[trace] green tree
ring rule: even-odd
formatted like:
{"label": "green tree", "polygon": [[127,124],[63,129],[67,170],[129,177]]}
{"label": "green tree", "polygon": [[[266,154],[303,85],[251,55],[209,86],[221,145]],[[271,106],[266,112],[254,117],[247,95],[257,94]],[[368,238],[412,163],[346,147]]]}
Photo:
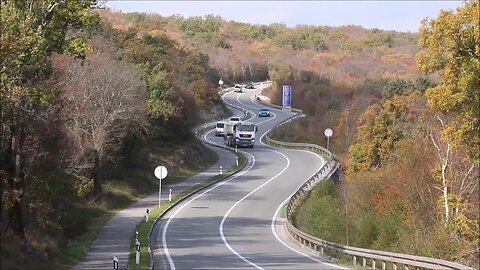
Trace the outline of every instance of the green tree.
{"label": "green tree", "polygon": [[175,107],[174,100],[176,99],[175,94],[173,87],[168,78],[168,75],[166,71],[162,70],[161,66],[155,66],[151,71],[147,71],[145,78],[147,90],[147,104],[148,112],[151,118],[158,119],[165,121],[176,114],[179,109]]}
{"label": "green tree", "polygon": [[374,28],[365,42],[365,46],[372,47],[385,46],[391,48],[395,46],[395,37],[393,33],[391,32],[382,31]]}
{"label": "green tree", "polygon": [[479,162],[480,158],[480,66],[480,28],[479,24],[480,10],[478,1],[467,1],[455,11],[441,11],[438,17],[429,21],[425,19],[419,31],[420,38],[419,43],[419,51],[417,55],[417,65],[420,70],[427,73],[440,72],[441,84],[427,90],[428,102],[429,106],[444,113],[451,114],[454,118],[444,131],[444,135],[450,138],[454,147],[465,146],[469,151],[470,158]]}
{"label": "green tree", "polygon": [[83,32],[75,30],[81,28],[85,30],[96,25],[99,20],[97,15],[89,11],[96,1],[92,0],[80,1],[76,0],[56,1],[50,0],[31,1],[9,0],[2,0],[0,5],[0,43],[2,47],[0,51],[1,66],[0,73],[0,114],[1,118],[0,137],[0,154],[2,182],[2,192],[9,195],[2,197],[2,208],[8,212],[8,220],[11,231],[21,239],[25,239],[25,234],[22,216],[22,203],[26,192],[25,188],[27,180],[32,180],[28,173],[26,141],[34,130],[33,124],[37,118],[39,108],[47,106],[53,96],[51,91],[43,90],[37,85],[51,74],[51,66],[49,56],[54,52],[66,52],[82,59],[89,50],[83,38]]}
{"label": "green tree", "polygon": [[414,88],[414,84],[409,80],[400,79],[396,79],[392,81],[388,81],[383,90],[383,97],[388,99],[391,98],[396,95],[406,95],[411,92]]}

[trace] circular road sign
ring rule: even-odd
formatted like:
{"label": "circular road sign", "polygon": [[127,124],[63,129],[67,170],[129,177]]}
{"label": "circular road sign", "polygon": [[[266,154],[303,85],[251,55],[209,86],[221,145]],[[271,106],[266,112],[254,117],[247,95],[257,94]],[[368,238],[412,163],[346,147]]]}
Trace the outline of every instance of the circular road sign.
{"label": "circular road sign", "polygon": [[329,128],[327,128],[326,130],[325,128],[324,135],[327,137],[332,137],[333,135],[333,130]]}
{"label": "circular road sign", "polygon": [[159,179],[160,180],[164,179],[167,175],[168,173],[167,169],[163,166],[157,166],[154,171],[154,173],[155,177]]}

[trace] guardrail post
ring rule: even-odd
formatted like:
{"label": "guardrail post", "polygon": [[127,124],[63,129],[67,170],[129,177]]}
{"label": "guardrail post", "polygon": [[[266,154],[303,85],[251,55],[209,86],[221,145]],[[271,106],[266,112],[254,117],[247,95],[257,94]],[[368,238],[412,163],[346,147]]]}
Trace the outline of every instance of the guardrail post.
{"label": "guardrail post", "polygon": [[382,261],[382,270],[385,270],[386,269],[386,265],[385,261]]}
{"label": "guardrail post", "polygon": [[365,267],[366,267],[366,259],[364,258],[362,258],[362,266]]}
{"label": "guardrail post", "polygon": [[408,265],[403,266],[405,267],[405,270],[409,270],[409,269]]}
{"label": "guardrail post", "polygon": [[321,250],[321,254],[324,254],[324,250],[322,245]]}
{"label": "guardrail post", "polygon": [[376,263],[375,259],[372,259],[372,269],[376,269]]}
{"label": "guardrail post", "polygon": [[395,262],[393,262],[393,270],[397,270],[397,266]]}
{"label": "guardrail post", "polygon": [[353,265],[356,266],[356,256],[353,256]]}

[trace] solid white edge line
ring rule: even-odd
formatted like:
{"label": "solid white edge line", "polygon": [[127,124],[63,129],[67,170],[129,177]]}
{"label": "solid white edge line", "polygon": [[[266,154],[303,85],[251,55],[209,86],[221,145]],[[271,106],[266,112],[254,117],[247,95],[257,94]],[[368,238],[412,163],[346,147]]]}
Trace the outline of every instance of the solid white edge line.
{"label": "solid white edge line", "polygon": [[[289,249],[299,254],[317,262],[338,268],[343,269],[349,269],[340,266],[321,261],[315,258],[292,247],[283,241],[278,235],[275,230],[276,218],[277,217],[279,212],[288,200],[293,196],[295,192],[294,192],[283,201],[276,210],[273,217],[272,216],[271,229],[273,234],[277,240],[278,241],[283,245]],[[260,143],[267,147],[272,148],[274,147],[272,147],[264,143],[263,143],[262,139],[268,132],[267,130],[259,139]],[[322,161],[322,165],[320,166],[323,166],[325,162],[323,158],[319,155],[315,153],[311,152],[309,152],[319,157]],[[282,155],[285,155],[275,150],[268,150],[270,151],[278,153]],[[306,151],[304,152],[308,152],[310,151]]]}
{"label": "solid white edge line", "polygon": [[[271,230],[276,239],[283,245],[289,249],[297,253],[317,262],[341,269],[347,269],[349,268],[345,268],[338,265],[328,263],[317,259],[292,247],[283,241],[277,233],[276,230],[277,217],[279,216],[279,213],[283,207],[288,201],[295,193],[295,192],[289,196],[279,205],[274,214],[272,218],[271,226]],[[320,166],[323,166],[325,162],[323,158],[317,154],[312,152],[310,152],[320,158],[322,161],[322,165]],[[301,150],[307,152],[309,152],[310,151]]]}
{"label": "solid white edge line", "polygon": [[255,159],[254,159],[253,155],[250,154],[246,152],[244,152],[252,158],[252,163],[246,170],[236,174],[230,177],[226,180],[220,182],[216,184],[212,187],[194,197],[185,203],[174,212],[167,220],[163,229],[162,234],[162,243],[165,256],[166,256],[170,266],[170,269],[175,270],[175,265],[171,256],[168,249],[168,246],[166,238],[166,234],[169,226],[173,218],[185,207],[198,198],[209,192],[214,189],[222,185],[227,183],[240,176],[251,170],[251,169],[255,163]]}
{"label": "solid white edge line", "polygon": [[[319,263],[338,268],[343,269],[348,269],[340,266],[321,261],[317,259],[290,246],[281,239],[278,235],[275,230],[276,217],[278,216],[278,213],[286,202],[292,197],[294,193],[293,193],[283,201],[277,209],[272,219],[271,228],[272,232],[277,240],[283,245],[289,249],[299,254]],[[275,177],[266,182],[262,185],[248,194],[234,205],[224,217],[224,220],[230,213],[232,209],[236,207],[239,203],[269,182],[280,175],[276,175]],[[261,267],[248,260],[239,254],[227,243],[225,238],[224,242],[226,245],[232,252],[243,260],[250,264],[258,269],[263,269],[257,267]],[[263,143],[262,139],[271,129],[262,134],[258,141],[265,146],[272,148],[272,147],[264,143]],[[289,165],[290,161],[284,154],[275,150],[266,150],[268,151],[275,152],[283,156],[287,159]],[[237,97],[237,101],[245,107],[254,108],[253,106],[246,105],[239,100],[240,94]],[[277,116],[274,113],[274,117],[265,121],[257,123],[257,125],[273,120]],[[223,225],[224,221],[222,218],[221,228],[222,226],[221,232],[222,240],[224,239],[223,232]],[[322,160],[322,167],[325,161],[318,154],[310,152]],[[258,105],[254,100],[252,95],[251,99],[250,99],[253,104]],[[286,168],[280,172],[280,174],[284,172]],[[252,110],[247,110],[253,114]],[[289,112],[293,115],[294,113]]]}
{"label": "solid white edge line", "polygon": [[[255,157],[249,153],[241,151],[247,154],[252,158],[252,163],[249,168],[242,172],[231,177],[227,180],[220,182],[209,189],[196,196],[184,204],[171,215],[164,226],[162,233],[162,241],[164,252],[168,260],[171,269],[176,270],[175,265],[170,255],[166,241],[166,233],[171,220],[185,207],[198,198],[218,187],[242,175],[251,170],[251,169],[255,163]],[[288,157],[282,153],[274,150],[266,150],[268,151],[275,152],[283,156],[287,161],[287,166],[276,175],[246,195],[231,207],[224,216],[220,224],[219,229],[222,240],[229,250],[242,260],[258,269],[265,269],[250,261],[237,252],[229,245],[223,232],[223,228],[225,221],[228,216],[236,207],[240,203],[254,193],[281,175],[290,165],[290,161]],[[275,212],[272,218],[271,227],[272,232],[277,240],[286,247],[295,252],[317,262],[342,269],[348,269],[339,266],[320,261],[291,247],[280,239],[275,230],[276,217],[283,206],[293,194],[282,202]],[[271,148],[274,148],[267,145],[261,140],[271,129],[262,134],[259,140],[260,143]],[[256,124],[261,124],[272,120],[277,117],[274,113],[274,117],[258,123]],[[253,107],[242,103],[239,99],[241,94],[237,96],[237,101],[241,104],[248,107]],[[222,98],[225,103],[233,105],[225,101],[226,92],[222,97]],[[253,114],[252,120],[257,115],[250,110],[246,110]],[[213,131],[212,129],[203,136],[206,140],[207,135]],[[251,101],[255,104],[252,99],[252,95]]]}
{"label": "solid white edge line", "polygon": [[[247,194],[235,203],[227,212],[222,219],[219,228],[220,235],[224,243],[231,252],[244,261],[249,264],[258,269],[265,269],[252,262],[244,257],[232,248],[228,242],[224,234],[224,224],[229,215],[236,207],[239,204],[254,193],[275,179],[279,176],[286,170],[287,170],[290,164],[290,160],[285,155],[280,153],[280,154],[284,156],[287,161],[287,166],[283,169],[276,175],[253,190]],[[268,131],[261,136],[263,137]]]}

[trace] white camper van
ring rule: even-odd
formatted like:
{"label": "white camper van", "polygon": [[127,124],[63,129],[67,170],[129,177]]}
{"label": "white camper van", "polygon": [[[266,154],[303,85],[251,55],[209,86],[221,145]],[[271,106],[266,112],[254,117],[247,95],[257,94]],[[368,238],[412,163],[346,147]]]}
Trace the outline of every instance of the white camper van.
{"label": "white camper van", "polygon": [[216,125],[216,130],[215,135],[218,136],[222,136],[224,135],[224,131],[225,123],[223,122],[217,122]]}

